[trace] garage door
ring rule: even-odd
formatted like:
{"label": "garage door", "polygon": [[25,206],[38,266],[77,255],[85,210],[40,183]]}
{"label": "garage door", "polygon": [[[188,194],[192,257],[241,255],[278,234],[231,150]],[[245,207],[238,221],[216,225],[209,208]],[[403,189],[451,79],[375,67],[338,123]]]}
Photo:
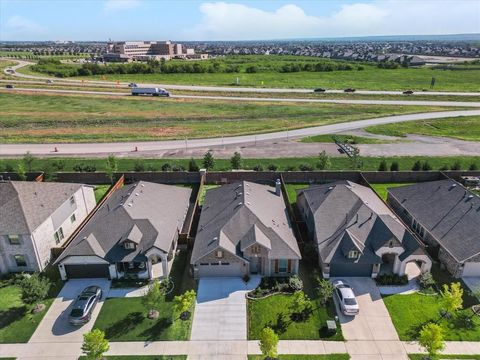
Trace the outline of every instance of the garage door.
{"label": "garage door", "polygon": [[480,262],[466,262],[464,267],[463,274],[462,276],[466,277],[471,276],[480,276]]}
{"label": "garage door", "polygon": [[209,264],[200,264],[199,269],[199,277],[235,277],[242,276],[242,263],[229,263],[227,264],[219,264],[215,265]]}
{"label": "garage door", "polygon": [[369,264],[330,264],[330,277],[371,277],[373,265]]}
{"label": "garage door", "polygon": [[65,270],[68,278],[109,278],[109,264],[88,264],[86,265],[65,265]]}

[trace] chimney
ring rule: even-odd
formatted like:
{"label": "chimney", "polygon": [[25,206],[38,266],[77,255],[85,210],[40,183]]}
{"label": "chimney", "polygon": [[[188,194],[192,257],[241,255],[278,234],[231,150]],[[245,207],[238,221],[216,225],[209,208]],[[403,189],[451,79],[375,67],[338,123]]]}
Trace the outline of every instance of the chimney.
{"label": "chimney", "polygon": [[275,191],[277,196],[281,196],[281,183],[280,179],[277,179],[275,185]]}

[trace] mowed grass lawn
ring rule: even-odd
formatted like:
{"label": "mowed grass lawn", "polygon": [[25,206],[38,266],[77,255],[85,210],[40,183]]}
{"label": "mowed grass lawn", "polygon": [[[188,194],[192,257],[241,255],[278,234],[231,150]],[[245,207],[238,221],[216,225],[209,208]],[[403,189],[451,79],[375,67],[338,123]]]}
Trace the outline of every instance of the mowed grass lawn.
{"label": "mowed grass lawn", "polygon": [[141,297],[123,298],[107,298],[93,327],[98,328],[105,332],[107,339],[111,341],[148,341],[171,340],[188,340],[190,335],[192,315],[189,320],[183,321],[174,315],[172,299],[176,295],[182,294],[189,289],[195,289],[196,286],[195,281],[188,276],[188,268],[189,254],[181,251],[175,260],[170,274],[175,286],[173,293],[166,296],[165,301],[160,304],[158,310],[160,314],[159,319],[151,320],[146,317],[147,313],[147,309],[143,306]]}
{"label": "mowed grass lawn", "polygon": [[24,304],[21,299],[21,291],[19,285],[11,285],[5,281],[0,281],[0,343],[26,343],[30,338],[36,329],[39,323],[43,318],[53,301],[52,297],[41,302],[47,306],[45,310],[36,314],[31,313],[33,306]]}
{"label": "mowed grass lawn", "polygon": [[42,143],[126,141],[202,138],[251,134],[302,128],[400,114],[450,110],[448,108],[424,106],[352,105],[338,104],[259,102],[196,99],[161,99],[149,97],[124,97],[89,95],[20,93],[1,91],[0,96],[0,143]]}
{"label": "mowed grass lawn", "polygon": [[[280,360],[347,360],[351,357],[347,354],[340,354],[318,355],[301,355],[295,354],[297,355],[279,355],[277,359]],[[266,358],[261,355],[248,355],[248,360],[263,360]]]}
{"label": "mowed grass lawn", "polygon": [[95,185],[94,193],[96,201],[97,204],[104,196],[107,193],[108,189],[112,186],[109,184],[105,184],[103,185]]}
{"label": "mowed grass lawn", "polygon": [[413,134],[454,138],[462,140],[475,141],[480,141],[480,116],[469,116],[467,117],[457,117],[432,120],[427,120],[408,122],[395,123],[383,125],[367,127],[365,130],[371,133],[390,136],[405,137],[409,134]]}
{"label": "mowed grass lawn", "polygon": [[370,185],[377,194],[385,201],[387,200],[388,190],[386,189],[391,188],[392,188],[410,185],[414,183],[377,183],[375,184],[371,183]]}

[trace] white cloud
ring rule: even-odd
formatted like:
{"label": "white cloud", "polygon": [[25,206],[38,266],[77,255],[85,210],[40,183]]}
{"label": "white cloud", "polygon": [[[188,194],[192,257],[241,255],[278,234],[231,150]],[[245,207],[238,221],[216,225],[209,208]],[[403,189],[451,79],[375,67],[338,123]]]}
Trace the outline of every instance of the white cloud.
{"label": "white cloud", "polygon": [[345,4],[336,12],[314,16],[305,13],[303,9],[294,4],[284,5],[272,11],[266,11],[243,4],[220,2],[208,2],[200,5],[200,10],[202,17],[199,23],[192,28],[184,30],[183,35],[185,39],[200,40],[237,40],[345,36],[388,35],[417,34],[439,34],[480,32],[480,2],[476,0],[429,0],[417,1],[395,0],[378,0],[373,2]]}
{"label": "white cloud", "polygon": [[17,15],[13,15],[7,19],[3,25],[4,29],[2,38],[7,39],[27,39],[34,38],[40,35],[47,33],[47,29],[42,26],[36,22],[24,17]]}
{"label": "white cloud", "polygon": [[129,10],[136,7],[140,4],[140,1],[136,0],[107,0],[104,5],[104,11],[108,12],[117,11]]}

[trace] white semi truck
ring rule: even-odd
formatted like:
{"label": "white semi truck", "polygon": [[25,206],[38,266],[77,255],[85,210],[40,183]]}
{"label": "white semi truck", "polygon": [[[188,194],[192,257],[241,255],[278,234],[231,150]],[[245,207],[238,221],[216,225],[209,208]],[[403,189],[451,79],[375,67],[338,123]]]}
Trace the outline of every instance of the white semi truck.
{"label": "white semi truck", "polygon": [[143,95],[162,96],[169,97],[170,93],[164,89],[160,88],[154,88],[138,87],[134,87],[130,90],[133,96]]}

